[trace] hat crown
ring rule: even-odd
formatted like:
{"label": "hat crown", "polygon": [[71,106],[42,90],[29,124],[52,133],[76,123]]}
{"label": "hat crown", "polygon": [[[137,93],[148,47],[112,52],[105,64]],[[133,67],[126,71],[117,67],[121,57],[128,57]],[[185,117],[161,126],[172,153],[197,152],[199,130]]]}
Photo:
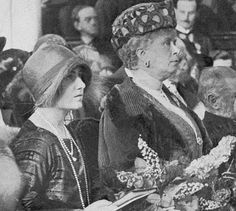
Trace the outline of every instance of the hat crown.
{"label": "hat crown", "polygon": [[135,5],[127,9],[120,14],[115,20],[112,26],[112,31],[113,35],[111,41],[113,46],[116,51],[123,46],[122,45],[126,43],[131,37],[144,34],[150,32],[158,30],[164,28],[175,28],[176,24],[175,14],[173,4],[171,0],[165,0],[167,1],[157,2],[143,3]]}
{"label": "hat crown", "polygon": [[37,93],[33,92],[35,91],[35,87],[37,86],[39,81],[52,69],[58,66],[58,74],[63,68],[64,65],[66,69],[66,62],[70,59],[75,57],[75,54],[64,46],[56,45],[51,45],[40,48],[36,51],[36,52],[32,54],[26,63],[22,71],[22,73],[23,79],[27,86],[30,90],[35,98],[38,98]]}

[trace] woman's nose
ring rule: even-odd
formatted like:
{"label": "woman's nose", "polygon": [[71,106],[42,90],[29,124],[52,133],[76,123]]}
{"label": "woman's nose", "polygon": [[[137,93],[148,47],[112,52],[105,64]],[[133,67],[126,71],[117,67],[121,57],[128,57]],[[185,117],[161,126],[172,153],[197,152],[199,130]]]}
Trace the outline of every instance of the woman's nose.
{"label": "woman's nose", "polygon": [[179,47],[173,42],[171,42],[172,54],[174,55],[178,55],[179,56],[181,51]]}
{"label": "woman's nose", "polygon": [[77,77],[76,80],[76,88],[79,89],[83,89],[87,86],[85,84],[80,77]]}

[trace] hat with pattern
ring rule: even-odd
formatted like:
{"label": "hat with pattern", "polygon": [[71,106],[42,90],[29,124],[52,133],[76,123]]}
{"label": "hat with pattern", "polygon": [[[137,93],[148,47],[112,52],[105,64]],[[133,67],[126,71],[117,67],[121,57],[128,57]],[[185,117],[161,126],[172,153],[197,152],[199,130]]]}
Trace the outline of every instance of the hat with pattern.
{"label": "hat with pattern", "polygon": [[160,29],[165,28],[175,28],[176,22],[174,10],[173,5],[171,0],[166,0],[161,2],[155,3],[157,2],[144,3],[138,4],[131,7],[121,13],[115,20],[112,26],[112,33],[113,35],[111,41],[114,49],[117,50],[122,47],[126,43],[127,43],[130,38],[134,36],[140,35]]}

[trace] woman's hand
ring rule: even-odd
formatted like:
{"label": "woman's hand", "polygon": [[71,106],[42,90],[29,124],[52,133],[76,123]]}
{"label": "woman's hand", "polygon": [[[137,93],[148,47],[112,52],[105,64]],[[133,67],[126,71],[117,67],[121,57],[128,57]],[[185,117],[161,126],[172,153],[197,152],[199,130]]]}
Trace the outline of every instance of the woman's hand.
{"label": "woman's hand", "polygon": [[117,206],[112,205],[111,206],[112,202],[105,200],[101,200],[97,201],[91,204],[83,210],[86,211],[113,211],[117,209]]}

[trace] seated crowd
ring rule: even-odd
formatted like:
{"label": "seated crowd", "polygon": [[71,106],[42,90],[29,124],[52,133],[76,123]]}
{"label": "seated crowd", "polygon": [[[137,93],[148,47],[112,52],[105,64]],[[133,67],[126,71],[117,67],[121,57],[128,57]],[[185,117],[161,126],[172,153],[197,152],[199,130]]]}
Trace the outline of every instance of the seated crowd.
{"label": "seated crowd", "polygon": [[[154,1],[140,0],[115,3],[113,10],[117,12],[116,17],[107,17],[107,21],[111,21],[110,28],[105,29],[107,23],[102,25],[101,5],[106,5],[105,10],[111,6],[113,1],[98,0],[95,7],[87,5],[77,5],[69,9],[74,36],[78,36],[77,42],[67,42],[66,37],[54,34],[47,34],[39,38],[31,52],[15,49],[1,50],[0,55],[0,140],[0,210],[12,211],[19,210],[56,210],[114,211],[120,209],[118,204],[114,203],[123,189],[117,176],[117,172],[130,172],[136,169],[137,158],[141,156],[139,145],[140,138],[146,141],[147,145],[157,154],[162,163],[174,164],[178,167],[166,172],[165,185],[182,176],[184,171],[192,161],[208,154],[226,135],[236,136],[236,71],[228,61],[229,55],[225,52],[213,49],[209,34],[203,34],[198,23],[200,11],[207,6],[196,0],[176,0]],[[157,194],[161,195],[161,188],[155,186],[156,193],[150,195],[153,200],[144,197],[126,206],[121,210],[201,210],[198,208],[185,208],[177,209],[156,200]],[[236,184],[236,166],[234,154],[228,163],[226,161],[220,172],[227,168],[227,176]],[[232,189],[228,209],[223,210],[235,210],[236,185]],[[107,41],[110,35],[111,41]]]}

